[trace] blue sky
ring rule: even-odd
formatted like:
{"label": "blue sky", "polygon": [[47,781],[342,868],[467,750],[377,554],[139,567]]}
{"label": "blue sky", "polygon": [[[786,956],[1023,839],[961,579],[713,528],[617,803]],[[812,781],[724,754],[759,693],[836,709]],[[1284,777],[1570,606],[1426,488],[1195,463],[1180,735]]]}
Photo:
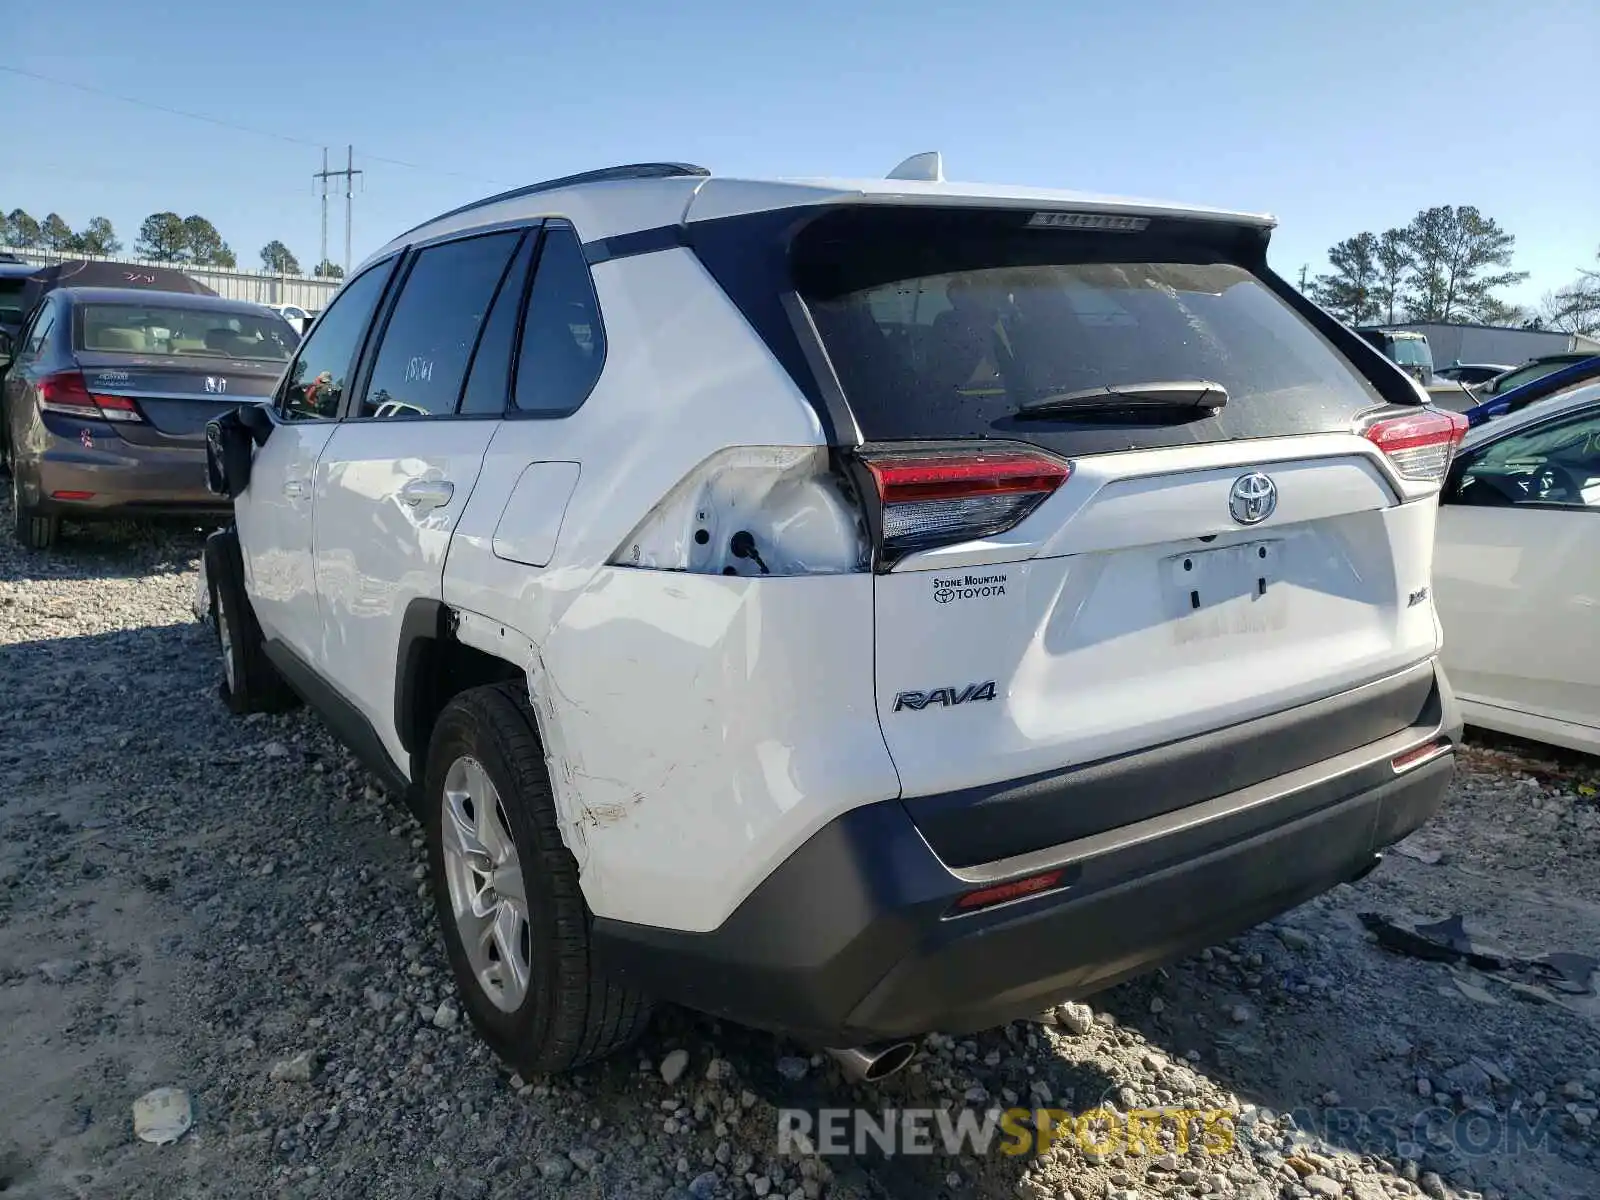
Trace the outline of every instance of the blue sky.
{"label": "blue sky", "polygon": [[[340,161],[349,142],[366,177],[355,204],[355,258],[435,212],[506,186],[616,162],[669,158],[702,163],[725,175],[882,174],[910,152],[942,149],[949,177],[1079,188],[1268,210],[1280,218],[1272,259],[1284,274],[1323,269],[1326,247],[1359,229],[1381,230],[1432,204],[1474,204],[1517,236],[1516,265],[1532,277],[1510,297],[1528,304],[1593,262],[1600,243],[1600,155],[1593,146],[1600,5],[1591,0],[1170,2],[843,0],[780,4],[730,0],[525,5],[504,0],[465,4],[280,0],[235,5],[78,0],[70,10],[20,3],[8,17],[0,64],[281,135],[259,136],[0,71],[0,108],[11,130],[0,207],[59,213],[75,227],[104,214],[130,245],[145,214],[164,209],[209,216],[247,266],[268,239],[282,238],[308,268],[317,256],[319,217],[311,179],[325,142]],[[343,201],[330,205],[330,257],[342,257]]]}

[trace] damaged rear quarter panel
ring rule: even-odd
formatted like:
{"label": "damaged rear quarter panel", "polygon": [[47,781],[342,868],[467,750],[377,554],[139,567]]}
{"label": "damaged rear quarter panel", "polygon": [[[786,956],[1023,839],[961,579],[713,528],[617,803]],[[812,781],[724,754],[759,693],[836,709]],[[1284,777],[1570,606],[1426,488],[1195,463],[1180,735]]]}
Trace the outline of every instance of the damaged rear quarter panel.
{"label": "damaged rear quarter panel", "polygon": [[897,796],[900,787],[877,721],[873,686],[872,577],[864,574],[760,579],[605,567],[567,609],[540,651],[541,665],[534,681],[544,724],[588,852],[583,891],[596,915],[696,932],[715,928],[773,867],[826,822],[849,808]]}

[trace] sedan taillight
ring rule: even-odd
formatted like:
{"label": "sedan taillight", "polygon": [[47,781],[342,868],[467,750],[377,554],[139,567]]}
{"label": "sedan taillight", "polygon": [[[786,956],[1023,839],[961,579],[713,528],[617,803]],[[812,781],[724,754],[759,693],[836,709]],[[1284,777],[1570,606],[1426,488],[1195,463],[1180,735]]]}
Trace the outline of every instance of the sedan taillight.
{"label": "sedan taillight", "polygon": [[142,422],[142,417],[133,401],[126,397],[91,393],[80,371],[64,371],[43,377],[37,381],[41,409],[87,419],[104,420],[125,423]]}

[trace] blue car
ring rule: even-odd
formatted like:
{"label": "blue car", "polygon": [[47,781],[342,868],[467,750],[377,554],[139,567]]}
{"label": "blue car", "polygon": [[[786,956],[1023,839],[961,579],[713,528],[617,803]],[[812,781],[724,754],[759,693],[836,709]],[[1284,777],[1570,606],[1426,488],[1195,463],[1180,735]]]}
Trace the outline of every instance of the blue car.
{"label": "blue car", "polygon": [[1600,356],[1595,356],[1569,365],[1493,397],[1465,410],[1470,427],[1476,427],[1491,419],[1520,409],[1574,385],[1600,378]]}

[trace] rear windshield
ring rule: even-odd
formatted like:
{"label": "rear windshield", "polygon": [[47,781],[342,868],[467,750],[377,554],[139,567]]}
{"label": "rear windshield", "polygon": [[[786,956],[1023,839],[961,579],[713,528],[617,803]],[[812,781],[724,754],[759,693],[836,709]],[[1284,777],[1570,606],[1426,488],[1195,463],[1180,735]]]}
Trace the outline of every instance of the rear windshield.
{"label": "rear windshield", "polygon": [[140,354],[197,356],[242,360],[287,361],[299,340],[291,325],[275,315],[171,305],[124,305],[88,304],[80,306],[77,325],[78,348],[85,351]]}
{"label": "rear windshield", "polygon": [[1432,367],[1431,353],[1427,342],[1419,338],[1397,338],[1392,339],[1391,356],[1396,363],[1409,366]]}
{"label": "rear windshield", "polygon": [[[1029,401],[1112,385],[1204,380],[1224,385],[1229,403],[1207,428],[1159,436],[1163,442],[1294,433],[1342,427],[1358,412],[1383,402],[1376,391],[1317,331],[1245,267],[1226,260],[1216,246],[1115,234],[961,236],[959,228],[923,229],[902,224],[905,234],[863,240],[852,247],[836,236],[800,255],[795,272],[848,400],[868,440],[996,435],[1036,437],[1042,425],[1107,423],[1106,414],[1016,422],[1017,409]],[[1125,412],[1112,423],[1174,422]]]}
{"label": "rear windshield", "polygon": [[1507,372],[1496,378],[1495,393],[1505,392],[1535,381],[1558,370],[1563,369],[1579,360],[1539,361]]}

